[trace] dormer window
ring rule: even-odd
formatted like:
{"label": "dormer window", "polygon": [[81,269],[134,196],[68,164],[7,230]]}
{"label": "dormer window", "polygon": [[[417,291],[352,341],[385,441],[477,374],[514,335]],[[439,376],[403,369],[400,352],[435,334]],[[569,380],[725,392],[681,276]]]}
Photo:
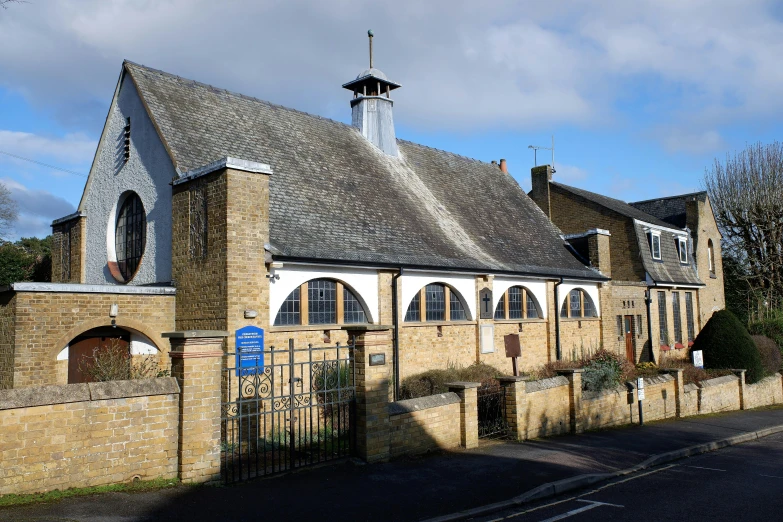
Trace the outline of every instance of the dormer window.
{"label": "dormer window", "polygon": [[650,237],[651,252],[653,260],[661,260],[661,241],[660,232],[653,231],[649,233]]}
{"label": "dormer window", "polygon": [[678,248],[680,260],[681,263],[685,264],[688,262],[687,247],[687,238],[678,238]]}

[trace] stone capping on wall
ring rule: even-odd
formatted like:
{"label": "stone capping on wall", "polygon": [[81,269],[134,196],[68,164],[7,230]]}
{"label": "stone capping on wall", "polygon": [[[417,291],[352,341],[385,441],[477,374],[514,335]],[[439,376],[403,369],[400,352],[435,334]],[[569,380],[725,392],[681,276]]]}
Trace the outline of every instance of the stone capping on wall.
{"label": "stone capping on wall", "polygon": [[397,415],[415,412],[451,404],[459,403],[460,400],[456,393],[449,392],[447,393],[439,394],[389,403],[388,410],[389,415]]}
{"label": "stone capping on wall", "polygon": [[46,283],[24,282],[17,282],[10,285],[0,287],[0,292],[10,291],[21,292],[75,293],[93,293],[116,294],[149,295],[176,295],[176,288],[169,286],[145,286],[119,285],[104,285],[69,283]]}
{"label": "stone capping on wall", "polygon": [[737,382],[739,379],[739,377],[732,375],[728,375],[707,380],[701,381],[699,387],[703,388],[707,387],[716,386],[733,382]]}
{"label": "stone capping on wall", "polygon": [[66,222],[74,220],[78,218],[86,216],[86,212],[78,211],[60,218],[56,219],[52,221],[51,226],[55,226]]}
{"label": "stone capping on wall", "polygon": [[568,379],[563,376],[557,376],[555,377],[534,381],[528,381],[525,383],[526,393],[531,393],[545,390],[561,386],[568,386]]}
{"label": "stone capping on wall", "polygon": [[97,383],[57,385],[0,390],[0,410],[24,408],[57,404],[146,396],[176,394],[181,392],[175,378],[168,377],[151,379],[115,381]]}
{"label": "stone capping on wall", "polygon": [[699,387],[699,386],[693,383],[689,383],[684,385],[683,388],[685,392],[689,392],[698,391]]}
{"label": "stone capping on wall", "polygon": [[216,161],[180,174],[180,177],[173,181],[173,185],[184,183],[224,168],[271,175],[273,171],[270,165],[252,161],[229,157],[224,157]]}

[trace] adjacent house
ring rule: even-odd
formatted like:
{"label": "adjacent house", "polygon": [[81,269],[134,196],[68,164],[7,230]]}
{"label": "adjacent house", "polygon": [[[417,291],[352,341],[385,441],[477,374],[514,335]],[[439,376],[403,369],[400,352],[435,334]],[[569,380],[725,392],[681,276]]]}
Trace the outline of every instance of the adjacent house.
{"label": "adjacent house", "polygon": [[602,337],[603,347],[625,352],[630,361],[657,361],[666,356],[683,356],[688,346],[714,311],[724,308],[723,279],[720,248],[720,236],[707,194],[702,192],[633,203],[626,202],[553,181],[551,167],[533,168],[531,197],[551,219],[578,253],[612,280],[601,288],[604,323]]}

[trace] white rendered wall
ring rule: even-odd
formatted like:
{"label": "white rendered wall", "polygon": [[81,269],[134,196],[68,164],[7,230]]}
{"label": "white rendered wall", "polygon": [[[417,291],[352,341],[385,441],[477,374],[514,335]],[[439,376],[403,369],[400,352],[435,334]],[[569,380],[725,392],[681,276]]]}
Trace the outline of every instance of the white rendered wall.
{"label": "white rendered wall", "polygon": [[360,301],[365,308],[370,323],[377,323],[379,315],[379,297],[378,290],[379,280],[377,270],[345,267],[322,267],[306,265],[293,265],[285,264],[283,268],[271,269],[271,273],[280,278],[271,280],[270,289],[270,325],[274,324],[275,318],[283,302],[294,289],[306,282],[313,279],[325,278],[338,280],[347,286]]}
{"label": "white rendered wall", "polygon": [[402,283],[402,287],[400,303],[400,311],[401,317],[403,317],[411,301],[416,293],[423,287],[428,284],[435,283],[443,283],[453,288],[458,294],[466,311],[468,320],[474,320],[476,316],[476,291],[475,276],[469,275],[450,275],[442,273],[430,272],[410,272],[406,271],[401,278]]}
{"label": "white rendered wall", "polygon": [[568,282],[567,281],[558,286],[559,298],[556,308],[556,313],[560,313],[563,303],[568,296],[571,290],[576,289],[582,289],[592,300],[598,317],[601,317],[600,303],[598,285],[594,283],[574,282],[576,283]]}
{"label": "white rendered wall", "polygon": [[[109,248],[113,249],[113,233],[116,221],[117,204],[121,195],[128,190],[136,192],[140,197],[146,213],[147,227],[145,251],[136,275],[128,284],[137,285],[156,283],[167,283],[171,281],[171,244],[172,192],[169,183],[175,176],[173,165],[146,112],[131,79],[126,75],[107,119],[106,126],[80,208],[87,216],[85,276],[87,284],[119,284],[110,273],[108,267]],[[131,145],[129,162],[123,163],[121,158],[124,142],[124,129],[127,117],[131,117]]]}
{"label": "white rendered wall", "polygon": [[546,281],[537,280],[514,279],[501,276],[495,276],[493,283],[493,312],[503,295],[507,290],[513,286],[521,286],[526,288],[535,298],[539,306],[541,314],[541,318],[546,319],[548,310],[547,285]]}

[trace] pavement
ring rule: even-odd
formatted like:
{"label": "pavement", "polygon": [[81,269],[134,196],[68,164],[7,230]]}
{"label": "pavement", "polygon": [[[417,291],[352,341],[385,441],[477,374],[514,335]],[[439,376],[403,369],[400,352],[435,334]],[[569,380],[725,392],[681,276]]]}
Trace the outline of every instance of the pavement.
{"label": "pavement", "polygon": [[658,422],[523,442],[495,441],[483,443],[478,449],[436,453],[379,464],[367,465],[352,461],[251,481],[228,487],[180,486],[144,493],[111,493],[68,499],[57,502],[0,509],[0,521],[62,521],[117,522],[153,520],[236,521],[269,519],[296,520],[329,519],[386,521],[436,519],[443,521],[474,518],[588,486],[688,456],[730,445],[754,440],[783,430],[783,408],[779,407]]}

